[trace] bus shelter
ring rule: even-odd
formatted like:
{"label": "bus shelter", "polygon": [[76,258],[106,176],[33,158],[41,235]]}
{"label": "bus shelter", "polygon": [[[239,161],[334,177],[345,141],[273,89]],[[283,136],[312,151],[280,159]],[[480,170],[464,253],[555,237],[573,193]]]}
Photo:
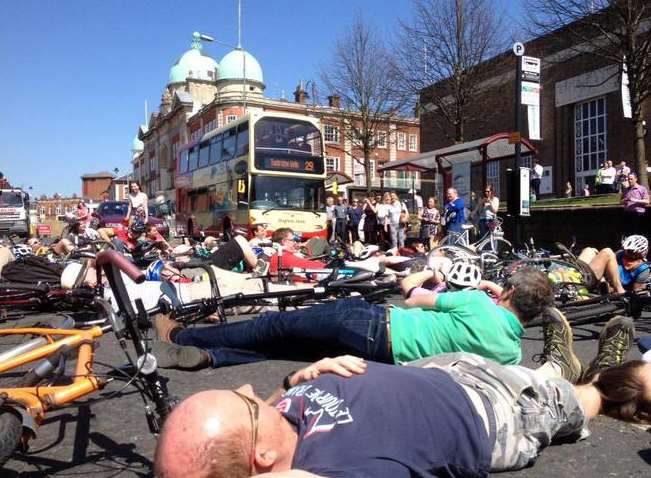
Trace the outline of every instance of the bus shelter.
{"label": "bus shelter", "polygon": [[[515,145],[509,140],[513,134],[508,132],[503,132],[475,140],[457,144],[424,153],[409,159],[390,162],[378,169],[383,173],[392,170],[431,172],[442,177],[443,188],[455,187],[464,199],[469,199],[472,183],[472,170],[478,166],[481,170],[481,184],[482,190],[487,182],[488,164],[497,163],[496,174],[500,177],[505,176],[506,166],[503,162],[515,158]],[[521,138],[521,166],[530,166],[529,160],[537,155],[537,150],[529,140]]]}

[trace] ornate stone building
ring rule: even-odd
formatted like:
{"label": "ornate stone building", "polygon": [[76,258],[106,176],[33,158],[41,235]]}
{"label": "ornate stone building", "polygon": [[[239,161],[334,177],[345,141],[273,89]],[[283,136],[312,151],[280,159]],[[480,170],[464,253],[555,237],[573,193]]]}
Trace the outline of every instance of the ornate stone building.
{"label": "ornate stone building", "polygon": [[[141,183],[142,190],[159,201],[175,202],[174,178],[176,154],[181,146],[200,137],[212,129],[218,128],[249,112],[277,111],[314,116],[320,118],[324,129],[327,171],[345,174],[356,186],[365,186],[364,171],[360,161],[361,154],[347,138],[344,116],[354,122],[354,114],[342,111],[337,97],[329,96],[328,105],[310,104],[305,86],[301,81],[295,90],[293,102],[282,99],[271,99],[264,96],[265,87],[263,71],[257,59],[240,47],[225,55],[219,63],[204,53],[200,34],[195,31],[190,50],[184,53],[171,68],[168,82],[162,94],[159,110],[150,115],[148,126],[140,126],[132,147],[133,178]],[[373,187],[381,187],[377,167],[391,160],[406,159],[417,155],[420,150],[420,124],[417,118],[390,117],[377,132],[377,146],[373,152]],[[412,186],[411,179],[393,171],[385,181],[385,186],[405,190]]]}

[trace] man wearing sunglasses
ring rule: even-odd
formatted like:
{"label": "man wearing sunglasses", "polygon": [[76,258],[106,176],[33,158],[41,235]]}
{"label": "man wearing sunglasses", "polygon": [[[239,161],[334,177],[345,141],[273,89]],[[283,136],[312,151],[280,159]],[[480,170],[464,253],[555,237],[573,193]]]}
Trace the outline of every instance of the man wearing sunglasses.
{"label": "man wearing sunglasses", "polygon": [[[557,367],[553,355],[537,370],[516,366],[503,366],[474,354],[456,353],[430,357],[403,367],[367,362],[352,356],[324,359],[286,377],[281,388],[265,401],[256,395],[249,384],[234,390],[209,390],[192,395],[177,406],[166,421],[157,445],[154,463],[156,476],[163,478],[207,477],[232,478],[255,476],[270,478],[364,477],[383,478],[486,477],[491,472],[520,469],[533,464],[543,448],[558,438],[575,441],[588,435],[588,421],[600,414],[631,421],[646,419],[651,393],[651,364],[634,361],[603,369],[590,382],[574,386]],[[631,388],[626,397],[618,389]],[[569,341],[565,346],[573,356]]]}
{"label": "man wearing sunglasses", "polygon": [[648,239],[641,235],[632,235],[623,239],[621,251],[615,252],[608,247],[599,251],[593,248],[587,248],[582,251],[577,260],[585,275],[584,279],[589,287],[596,285],[600,280],[605,279],[612,291],[618,293],[623,293],[627,291],[638,291],[646,287],[651,280],[651,270],[649,265],[646,261],[646,256],[648,252]]}

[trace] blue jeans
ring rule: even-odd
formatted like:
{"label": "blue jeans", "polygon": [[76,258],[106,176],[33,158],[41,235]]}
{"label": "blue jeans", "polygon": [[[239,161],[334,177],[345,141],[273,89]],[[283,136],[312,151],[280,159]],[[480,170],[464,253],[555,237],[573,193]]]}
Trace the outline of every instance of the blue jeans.
{"label": "blue jeans", "polygon": [[251,320],[207,327],[185,329],[174,335],[174,342],[180,345],[195,346],[205,350],[210,354],[213,367],[255,362],[269,359],[312,360],[331,355],[354,354],[370,360],[393,364],[393,358],[389,352],[386,322],[386,307],[368,303],[360,298],[338,300],[303,309],[286,312],[267,312]]}

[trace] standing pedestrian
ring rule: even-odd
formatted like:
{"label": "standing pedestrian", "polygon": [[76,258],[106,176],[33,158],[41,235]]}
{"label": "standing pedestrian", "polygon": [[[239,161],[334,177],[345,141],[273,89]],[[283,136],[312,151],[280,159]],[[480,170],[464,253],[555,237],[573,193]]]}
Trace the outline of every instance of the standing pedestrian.
{"label": "standing pedestrian", "polygon": [[458,196],[458,192],[456,188],[448,188],[446,195],[448,201],[445,206],[444,219],[447,232],[452,232],[460,234],[462,231],[462,226],[465,222],[465,211],[464,213],[465,205],[463,199]]}
{"label": "standing pedestrian", "polygon": [[624,189],[624,185],[628,180],[628,175],[631,171],[624,160],[622,160],[616,169],[616,185],[620,193]]}
{"label": "standing pedestrian", "polygon": [[484,190],[484,194],[481,200],[479,200],[477,204],[476,215],[478,218],[479,231],[480,237],[484,237],[489,231],[491,224],[495,221],[499,207],[499,198],[493,194],[492,185],[487,184]]}
{"label": "standing pedestrian", "polygon": [[404,226],[401,225],[401,213],[406,209],[394,191],[390,195],[390,203],[388,217],[390,231],[390,240],[391,248],[399,248],[404,246]]}
{"label": "standing pedestrian", "polygon": [[565,186],[564,195],[565,198],[571,198],[573,195],[573,189],[572,185],[570,181],[567,181]]}
{"label": "standing pedestrian", "polygon": [[537,200],[540,195],[540,184],[542,176],[543,176],[544,170],[543,166],[539,164],[537,159],[534,159],[534,163],[531,170],[531,174],[530,185]]}
{"label": "standing pedestrian", "polygon": [[334,199],[331,195],[326,198],[326,208],[325,206],[326,211],[327,231],[327,238],[330,242],[334,241],[335,232],[334,215]]}
{"label": "standing pedestrian", "polygon": [[373,194],[369,194],[365,199],[363,207],[364,219],[363,229],[364,233],[364,244],[378,244],[378,232],[377,203]]}
{"label": "standing pedestrian", "polygon": [[130,191],[127,197],[128,203],[127,218],[130,224],[135,220],[138,219],[145,225],[148,221],[148,197],[140,188],[140,184],[136,181],[131,181],[129,184]]}
{"label": "standing pedestrian", "polygon": [[382,201],[377,205],[377,215],[379,235],[380,247],[385,250],[389,248],[390,238],[389,218],[388,217],[391,204],[391,196],[389,192],[385,192],[382,197]]}
{"label": "standing pedestrian", "polygon": [[347,209],[348,209],[342,196],[338,196],[337,203],[334,207],[335,230],[335,234],[342,244],[347,244]]}
{"label": "standing pedestrian", "polygon": [[607,160],[602,171],[601,176],[601,194],[608,194],[617,192],[617,188],[615,183],[617,174],[611,160]]}
{"label": "standing pedestrian", "polygon": [[441,218],[440,212],[438,209],[437,198],[430,196],[427,201],[427,205],[423,210],[420,216],[420,236],[426,246],[431,249],[438,237],[439,233]]}
{"label": "standing pedestrian", "polygon": [[627,181],[621,195],[621,203],[624,207],[625,214],[628,216],[626,223],[629,229],[626,233],[630,234],[640,234],[644,229],[644,219],[646,208],[650,201],[648,190],[643,186],[638,183],[637,173],[629,172]]}
{"label": "standing pedestrian", "polygon": [[363,210],[361,205],[358,199],[353,198],[352,203],[348,208],[347,212],[348,226],[348,231],[350,239],[350,243],[353,243],[359,240],[359,235],[358,230],[361,219],[363,214]]}
{"label": "standing pedestrian", "polygon": [[583,191],[583,196],[585,197],[589,197],[591,194],[591,189],[589,184],[587,182],[584,186]]}

